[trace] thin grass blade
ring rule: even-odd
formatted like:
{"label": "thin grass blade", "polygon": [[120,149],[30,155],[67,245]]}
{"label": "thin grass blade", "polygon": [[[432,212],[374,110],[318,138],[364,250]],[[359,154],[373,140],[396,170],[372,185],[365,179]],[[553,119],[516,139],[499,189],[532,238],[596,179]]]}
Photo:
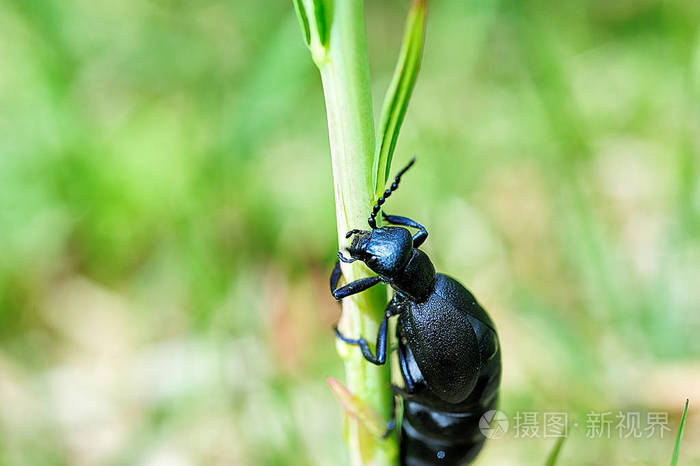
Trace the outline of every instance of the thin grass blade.
{"label": "thin grass blade", "polygon": [[325,55],[329,40],[329,9],[324,0],[292,0],[302,31],[305,43],[310,50],[315,61],[321,60]]}
{"label": "thin grass blade", "polygon": [[374,160],[373,180],[376,195],[380,195],[390,174],[391,162],[399,133],[418,74],[422,57],[427,9],[427,0],[414,0],[410,8],[407,19],[401,50],[395,71],[384,101],[380,118],[378,137]]}
{"label": "thin grass blade", "polygon": [[677,465],[680,447],[685,422],[689,403],[689,399],[686,399],[685,405],[683,411],[677,436],[673,453],[670,465],[675,466]]}
{"label": "thin grass blade", "polygon": [[566,438],[565,436],[560,436],[557,440],[555,444],[546,461],[545,466],[555,466],[556,463],[561,451],[564,442]]}
{"label": "thin grass blade", "polygon": [[305,42],[308,47],[311,43],[311,32],[308,18],[305,7],[301,0],[293,0],[293,4],[302,30],[302,34]]}
{"label": "thin grass blade", "polygon": [[347,414],[355,418],[374,435],[381,438],[386,433],[387,427],[387,422],[370,406],[354,395],[340,382],[333,378],[328,377],[327,381],[335,397],[341,404]]}

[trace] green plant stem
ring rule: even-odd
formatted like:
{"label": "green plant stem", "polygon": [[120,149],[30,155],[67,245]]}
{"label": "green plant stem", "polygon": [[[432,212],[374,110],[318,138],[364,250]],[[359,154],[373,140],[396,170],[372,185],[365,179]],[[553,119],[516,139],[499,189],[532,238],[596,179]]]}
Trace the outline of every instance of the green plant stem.
{"label": "green plant stem", "polygon": [[[367,219],[374,197],[373,177],[372,173],[375,142],[364,19],[363,2],[359,0],[336,0],[333,4],[329,43],[324,54],[312,52],[321,75],[326,104],[333,172],[339,248],[347,247],[346,232],[354,228],[367,228]],[[358,348],[349,346],[339,341],[336,347],[344,362],[347,386],[352,394],[373,408],[388,421],[393,403],[391,388],[391,372],[388,364],[380,367],[369,364],[364,360]],[[352,337],[363,336],[371,340],[376,333],[387,301],[386,287],[377,286],[372,289],[344,300],[339,328],[345,334]],[[398,450],[394,436],[384,440],[373,435],[354,419],[346,417],[346,438],[350,448],[352,465],[395,465]],[[360,262],[342,265],[344,280],[349,282],[368,275],[368,270]]]}
{"label": "green plant stem", "polygon": [[689,399],[686,399],[685,405],[683,410],[674,448],[670,465],[675,466],[678,464],[678,460],[680,448],[680,445],[682,440],[683,434],[689,402]]}

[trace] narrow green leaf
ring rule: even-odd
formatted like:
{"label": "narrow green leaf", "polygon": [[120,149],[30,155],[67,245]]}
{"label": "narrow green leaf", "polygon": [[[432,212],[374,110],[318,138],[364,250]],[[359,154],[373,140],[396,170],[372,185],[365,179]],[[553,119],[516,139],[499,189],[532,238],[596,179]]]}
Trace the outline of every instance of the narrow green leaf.
{"label": "narrow green leaf", "polygon": [[390,174],[391,161],[400,130],[419,70],[421,61],[424,41],[427,6],[427,0],[414,0],[408,14],[401,50],[395,71],[384,101],[380,119],[379,132],[374,158],[373,180],[376,195],[380,195]]}
{"label": "narrow green leaf", "polygon": [[555,466],[563,444],[566,438],[565,436],[560,436],[557,440],[551,452],[546,461],[545,466]]}
{"label": "narrow green leaf", "polygon": [[324,0],[313,0],[314,8],[314,13],[316,26],[319,40],[322,46],[326,47],[328,45],[329,31],[326,10],[327,9]]}
{"label": "narrow green leaf", "polygon": [[325,0],[292,0],[302,31],[306,45],[312,52],[313,58],[319,58],[323,56],[328,45],[330,33],[329,26],[330,21],[329,16],[332,12],[332,2]]}
{"label": "narrow green leaf", "polygon": [[310,28],[307,15],[302,0],[293,0],[294,7],[300,24],[306,45],[310,47],[311,37]]}
{"label": "narrow green leaf", "polygon": [[386,432],[387,424],[377,412],[370,406],[354,395],[340,382],[333,378],[328,377],[327,381],[334,395],[348,414],[356,419],[375,436],[382,438]]}
{"label": "narrow green leaf", "polygon": [[683,431],[687,413],[689,401],[689,399],[686,399],[685,405],[683,410],[680,424],[677,436],[673,453],[670,465],[675,466],[677,465],[680,447],[682,436]]}

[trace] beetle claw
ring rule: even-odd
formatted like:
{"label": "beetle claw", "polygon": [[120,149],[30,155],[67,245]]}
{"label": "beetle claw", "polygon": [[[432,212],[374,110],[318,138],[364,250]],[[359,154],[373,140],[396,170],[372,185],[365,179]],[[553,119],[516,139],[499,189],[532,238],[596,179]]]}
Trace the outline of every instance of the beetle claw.
{"label": "beetle claw", "polygon": [[342,334],[336,325],[335,327],[334,325],[334,332],[336,335],[336,337],[347,344],[353,345],[358,344],[359,340],[360,339],[355,339],[349,338]]}
{"label": "beetle claw", "polygon": [[344,256],[343,255],[341,251],[338,251],[337,255],[340,261],[344,263],[351,263],[356,261],[358,259],[351,258],[347,258]]}
{"label": "beetle claw", "polygon": [[394,430],[396,425],[396,422],[395,413],[387,424],[386,430],[384,434],[382,435],[382,439],[384,440],[388,438]]}

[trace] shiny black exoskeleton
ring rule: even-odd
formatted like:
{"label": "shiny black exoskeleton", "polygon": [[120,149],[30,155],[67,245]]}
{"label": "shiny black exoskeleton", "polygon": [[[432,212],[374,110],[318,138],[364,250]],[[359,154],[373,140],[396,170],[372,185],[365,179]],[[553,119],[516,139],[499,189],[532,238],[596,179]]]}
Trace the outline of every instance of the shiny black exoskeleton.
{"label": "shiny black exoskeleton", "polygon": [[[395,389],[404,399],[400,452],[402,465],[461,465],[473,460],[482,447],[486,438],[479,429],[479,421],[484,413],[496,408],[501,374],[500,348],[494,324],[470,292],[454,279],[436,272],[428,256],[418,248],[427,239],[428,233],[422,225],[405,217],[384,215],[385,222],[394,226],[377,228],[375,218],[385,200],[397,187],[403,173],[415,162],[414,158],[397,176],[391,186],[377,202],[369,219],[370,231],[352,230],[345,237],[353,239],[348,251],[351,257],[346,259],[339,251],[339,260],[346,262],[362,261],[378,275],[357,280],[337,288],[341,273],[339,261],[330,277],[331,292],[337,300],[363,291],[381,282],[391,285],[395,293],[387,306],[376,340],[376,357],[364,338],[347,338],[336,329],[337,336],[346,343],[359,346],[365,359],[374,364],[380,365],[386,363],[388,319],[398,314],[397,335],[399,360],[405,387]],[[404,227],[416,228],[418,232],[413,235]]]}

